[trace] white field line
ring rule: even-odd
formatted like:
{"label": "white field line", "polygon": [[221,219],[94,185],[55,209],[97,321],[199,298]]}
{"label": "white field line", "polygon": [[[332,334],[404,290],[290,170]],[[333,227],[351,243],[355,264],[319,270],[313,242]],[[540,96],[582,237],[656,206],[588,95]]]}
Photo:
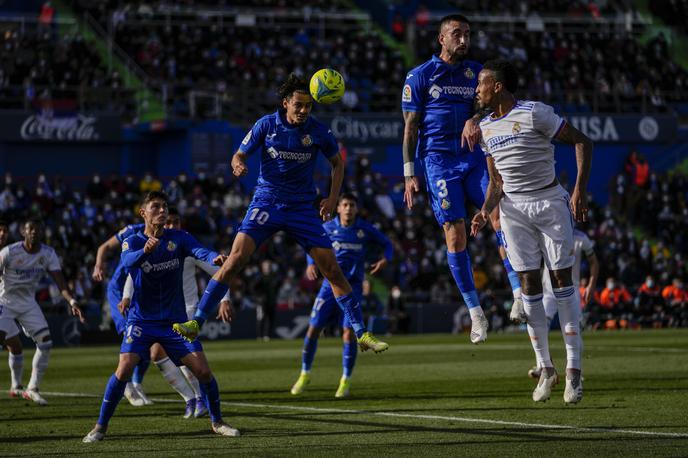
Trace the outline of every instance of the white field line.
{"label": "white field line", "polygon": [[[467,417],[396,413],[395,412],[373,411],[353,409],[323,408],[316,407],[234,402],[222,401],[223,405],[231,407],[244,407],[266,409],[308,412],[331,413],[349,414],[354,415],[361,414],[386,417],[444,421],[480,424],[486,424],[548,430],[552,429],[581,432],[661,437],[688,438],[688,433],[662,432],[608,428],[596,428],[565,425],[531,423]],[[41,392],[46,396],[62,397],[100,398],[101,395],[82,393],[50,392]],[[164,403],[181,403],[181,401],[168,399],[154,398],[153,402]]]}

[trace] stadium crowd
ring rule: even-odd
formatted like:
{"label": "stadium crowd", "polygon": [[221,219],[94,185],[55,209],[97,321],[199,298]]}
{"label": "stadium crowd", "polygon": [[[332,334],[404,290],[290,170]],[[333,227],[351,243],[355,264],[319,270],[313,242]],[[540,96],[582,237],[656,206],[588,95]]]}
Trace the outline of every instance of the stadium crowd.
{"label": "stadium crowd", "polygon": [[119,74],[115,71],[108,73],[93,45],[76,32],[57,37],[52,29],[40,26],[20,28],[17,24],[12,24],[0,34],[0,105],[5,109],[32,109],[71,110],[80,109],[106,111],[123,115],[135,108],[126,102],[131,98],[126,96],[127,91]]}
{"label": "stadium crowd", "polygon": [[[250,197],[237,180],[202,174],[194,177],[183,174],[163,180],[146,173],[143,177],[93,176],[85,186],[72,186],[59,177],[38,176],[36,180],[20,181],[7,174],[0,192],[0,216],[9,223],[14,239],[18,239],[18,223],[29,216],[39,216],[47,223],[46,242],[56,248],[63,261],[65,272],[82,299],[99,305],[103,300],[102,285],[91,282],[90,275],[97,246],[123,226],[137,221],[137,204],[142,194],[151,190],[164,190],[183,216],[183,227],[208,245],[227,252]],[[685,175],[665,176],[652,172],[644,186],[635,185],[635,172],[621,174],[617,181],[635,189],[615,189],[621,196],[633,196],[641,202],[657,201],[657,223],[648,225],[647,211],[633,213],[630,208],[649,208],[642,205],[628,205],[613,196],[608,207],[591,204],[589,222],[580,227],[594,240],[601,268],[597,293],[592,303],[585,305],[584,310],[589,327],[688,326],[688,290],[685,285],[687,269],[685,254],[688,214]],[[395,259],[376,280],[381,298],[372,293],[366,301],[369,313],[378,313],[384,302],[400,330],[409,328],[403,303],[457,304],[459,296],[446,268],[445,251],[439,229],[423,196],[411,212],[402,205],[403,186],[372,172],[367,158],[362,156],[351,165],[344,188],[359,195],[360,214],[374,223],[390,237],[395,247]],[[265,300],[263,284],[268,276],[277,294],[273,299],[278,308],[310,307],[319,284],[304,277],[305,255],[295,242],[280,234],[264,245],[232,287],[235,306],[253,308]],[[495,327],[507,326],[506,314],[511,305],[510,290],[490,232],[484,231],[469,242],[477,288],[481,291],[481,301],[492,317]],[[586,283],[590,268],[584,263],[581,270],[582,283]],[[327,176],[319,176],[320,189],[327,189]],[[651,237],[641,237],[633,231],[643,229]],[[45,290],[41,297],[48,300],[49,294]]]}

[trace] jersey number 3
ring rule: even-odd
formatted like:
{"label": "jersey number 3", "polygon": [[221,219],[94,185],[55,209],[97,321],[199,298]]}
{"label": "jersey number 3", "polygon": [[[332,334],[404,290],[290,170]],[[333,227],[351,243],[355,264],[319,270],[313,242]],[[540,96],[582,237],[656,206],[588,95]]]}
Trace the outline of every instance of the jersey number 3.
{"label": "jersey number 3", "polygon": [[439,190],[438,195],[439,198],[445,198],[448,194],[447,185],[446,180],[442,179],[441,179],[437,181],[436,185]]}
{"label": "jersey number 3", "polygon": [[257,208],[255,208],[251,210],[249,218],[250,222],[255,220],[259,225],[263,225],[269,218],[270,215],[267,212]]}

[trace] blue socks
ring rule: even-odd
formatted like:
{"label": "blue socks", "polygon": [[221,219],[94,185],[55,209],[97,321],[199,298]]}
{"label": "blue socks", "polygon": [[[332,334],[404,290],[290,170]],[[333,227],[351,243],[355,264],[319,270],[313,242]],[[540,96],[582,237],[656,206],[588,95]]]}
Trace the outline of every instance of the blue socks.
{"label": "blue socks", "polygon": [[358,349],[357,343],[353,342],[347,342],[343,344],[342,362],[343,370],[343,376],[347,377],[351,377],[355,363]]}
{"label": "blue socks", "polygon": [[304,339],[304,344],[302,354],[302,371],[307,372],[311,370],[312,364],[317,350],[318,338],[312,339],[307,336]]}
{"label": "blue socks", "polygon": [[348,319],[351,326],[353,328],[357,338],[359,338],[366,332],[366,328],[363,322],[363,317],[359,299],[356,296],[353,291],[348,294],[336,298],[338,305]]}
{"label": "blue socks", "polygon": [[106,386],[100,412],[99,418],[97,424],[104,427],[108,426],[109,421],[113,414],[119,402],[123,396],[127,382],[119,380],[113,372]]}
{"label": "blue socks", "polygon": [[146,372],[150,364],[150,359],[141,359],[137,366],[135,366],[132,377],[132,382],[136,384],[141,384],[143,381]]}
{"label": "blue socks", "polygon": [[[514,271],[508,258],[504,258],[503,261],[504,266],[507,273],[509,282],[513,291],[520,290],[521,287],[519,278],[517,272]],[[499,230],[500,231],[495,231],[496,239],[498,247],[506,247],[503,231]]]}
{"label": "blue socks", "polygon": [[219,393],[218,385],[214,377],[208,384],[200,383],[200,388],[203,399],[210,413],[210,418],[213,423],[217,423],[222,421]]}
{"label": "blue socks", "polygon": [[470,257],[467,250],[455,253],[447,252],[447,258],[450,270],[468,308],[471,309],[476,307],[480,307],[479,299],[475,288],[472,271]]}
{"label": "blue socks", "polygon": [[226,293],[229,287],[223,283],[217,281],[213,279],[211,279],[208,284],[206,289],[198,304],[194,318],[201,326],[206,320],[208,315],[219,303]]}

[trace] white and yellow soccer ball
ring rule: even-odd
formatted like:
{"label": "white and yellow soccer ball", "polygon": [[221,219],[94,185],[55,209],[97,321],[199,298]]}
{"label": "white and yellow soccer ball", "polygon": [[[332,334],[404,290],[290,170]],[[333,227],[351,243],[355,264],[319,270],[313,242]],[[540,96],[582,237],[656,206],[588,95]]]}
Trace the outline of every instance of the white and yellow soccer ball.
{"label": "white and yellow soccer ball", "polygon": [[331,104],[340,100],[344,94],[345,90],[345,83],[344,79],[340,73],[330,68],[321,69],[314,73],[310,80],[309,87],[311,95],[316,102],[323,104]]}

